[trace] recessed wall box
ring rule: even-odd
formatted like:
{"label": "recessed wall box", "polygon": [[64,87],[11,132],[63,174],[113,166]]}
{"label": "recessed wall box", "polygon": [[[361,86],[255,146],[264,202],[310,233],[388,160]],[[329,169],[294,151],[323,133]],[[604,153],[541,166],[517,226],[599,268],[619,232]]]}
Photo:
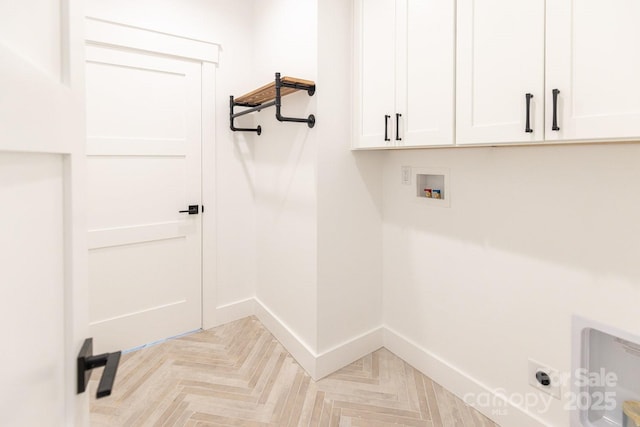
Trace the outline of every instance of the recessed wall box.
{"label": "recessed wall box", "polygon": [[415,195],[418,200],[429,205],[443,207],[450,207],[451,193],[449,187],[449,170],[441,168],[413,168],[412,170],[415,175]]}

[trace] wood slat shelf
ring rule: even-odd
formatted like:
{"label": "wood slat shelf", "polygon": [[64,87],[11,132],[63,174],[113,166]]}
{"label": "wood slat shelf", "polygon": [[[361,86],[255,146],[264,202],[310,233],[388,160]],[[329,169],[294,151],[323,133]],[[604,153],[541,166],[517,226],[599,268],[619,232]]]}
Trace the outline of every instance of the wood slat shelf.
{"label": "wood slat shelf", "polygon": [[[259,136],[261,133],[261,125],[256,128],[236,128],[234,122],[235,118],[273,106],[276,106],[276,117],[278,121],[285,122],[291,122],[306,123],[309,128],[313,128],[315,124],[315,116],[312,114],[305,118],[295,118],[282,116],[281,111],[281,99],[285,96],[300,90],[306,90],[309,96],[314,96],[316,88],[315,82],[308,80],[290,77],[280,77],[280,73],[276,73],[274,82],[263,86],[238,98],[230,97],[230,129],[233,131],[241,131],[256,132]],[[249,107],[239,112],[234,112],[234,107]]]}
{"label": "wood slat shelf", "polygon": [[[276,99],[276,83],[274,81],[235,99],[236,104],[244,104],[248,106],[257,106]],[[281,88],[281,97],[285,96],[303,89],[308,91],[308,88],[315,87],[315,83],[312,81],[286,76],[281,78],[281,82],[286,84],[298,86],[300,88],[285,86]]]}

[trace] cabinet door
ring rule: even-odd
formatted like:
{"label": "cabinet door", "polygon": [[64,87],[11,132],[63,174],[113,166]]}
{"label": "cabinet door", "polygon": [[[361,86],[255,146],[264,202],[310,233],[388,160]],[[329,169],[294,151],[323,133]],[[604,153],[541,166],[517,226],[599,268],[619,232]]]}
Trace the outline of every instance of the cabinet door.
{"label": "cabinet door", "polygon": [[[636,0],[620,0],[604,2],[600,0],[558,0],[547,3],[547,139],[556,140],[627,139],[640,137],[640,25],[640,3]],[[559,89],[557,123],[559,130],[552,132],[553,108],[552,89]]]}
{"label": "cabinet door", "polygon": [[[514,1],[510,0],[458,0],[457,87],[456,139],[459,144],[527,142],[544,140],[544,82],[545,0]],[[534,95],[530,102],[530,132],[526,132],[526,97],[528,93]]]}
{"label": "cabinet door", "polygon": [[394,114],[394,124],[399,123],[399,132],[395,131],[392,139],[402,138],[395,144],[402,146],[450,145],[454,142],[453,132],[454,128],[455,42],[455,0],[428,1],[422,0],[398,0],[398,18],[397,45],[396,112],[402,115],[397,119]]}
{"label": "cabinet door", "polygon": [[[354,84],[355,88],[354,101],[354,148],[382,148],[393,146],[393,126],[395,118],[395,39],[396,17],[396,0],[355,0],[355,9],[354,7],[356,51],[354,67],[355,71]],[[385,142],[385,132],[387,137]]]}

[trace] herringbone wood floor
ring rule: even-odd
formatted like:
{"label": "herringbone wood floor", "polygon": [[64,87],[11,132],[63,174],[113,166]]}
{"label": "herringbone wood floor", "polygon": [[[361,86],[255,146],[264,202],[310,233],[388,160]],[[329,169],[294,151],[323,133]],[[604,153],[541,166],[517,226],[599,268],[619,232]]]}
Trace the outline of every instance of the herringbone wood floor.
{"label": "herringbone wood floor", "polygon": [[[378,350],[320,381],[314,382],[270,333],[253,316],[235,322],[124,355],[121,362],[112,396],[98,400],[91,399],[91,426],[332,426],[370,426],[405,425],[410,426],[495,427],[494,423],[385,349]],[[93,397],[101,371],[95,371],[89,389]]]}

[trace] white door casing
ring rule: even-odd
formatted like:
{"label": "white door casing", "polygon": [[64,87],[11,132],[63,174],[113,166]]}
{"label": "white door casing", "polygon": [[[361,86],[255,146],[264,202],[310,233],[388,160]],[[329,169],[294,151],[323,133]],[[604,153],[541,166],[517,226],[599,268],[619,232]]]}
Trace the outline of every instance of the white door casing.
{"label": "white door casing", "polygon": [[[545,0],[522,1],[496,0],[459,0],[457,4],[456,117],[456,143],[461,144],[475,144],[531,142],[544,140],[544,80]],[[532,133],[525,132],[526,108],[526,93],[532,93],[530,118]]]}
{"label": "white door casing", "polygon": [[0,242],[0,319],[3,341],[0,357],[0,425],[14,426],[33,425],[43,426],[88,425],[87,394],[77,395],[75,359],[87,332],[86,237],[84,215],[84,145],[82,16],[79,2],[72,0],[48,1],[26,0],[0,3],[0,131],[0,224],[2,238]]}
{"label": "white door casing", "polygon": [[[203,154],[210,157],[204,162],[211,170],[212,151],[204,149],[203,143],[212,145],[212,119],[204,116],[213,113],[212,77],[214,69],[211,60],[217,60],[217,45],[93,19],[87,19],[87,140],[89,201],[89,262],[91,330],[96,338],[97,352],[131,348],[210,325],[211,319],[202,319],[202,296],[206,297],[206,307],[212,311],[212,268],[203,270],[202,253],[211,254],[212,243],[202,241],[203,218],[214,213],[212,183],[204,185],[202,172]],[[204,216],[179,213],[190,205],[207,206],[207,200],[212,203]]]}

